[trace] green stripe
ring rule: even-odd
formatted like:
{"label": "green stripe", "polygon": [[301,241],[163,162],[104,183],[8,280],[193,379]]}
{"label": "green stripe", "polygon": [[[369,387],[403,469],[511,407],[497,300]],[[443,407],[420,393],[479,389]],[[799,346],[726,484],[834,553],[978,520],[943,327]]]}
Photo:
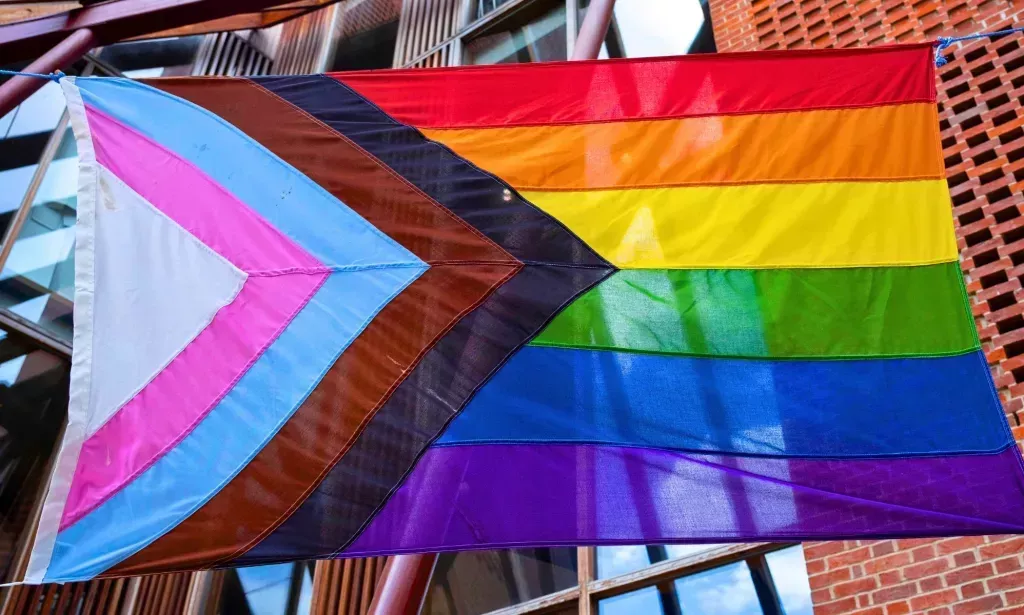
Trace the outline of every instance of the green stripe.
{"label": "green stripe", "polygon": [[809,358],[850,358],[953,355],[977,349],[980,344],[967,306],[957,262],[914,267],[746,270],[621,270],[575,301],[554,319],[531,344],[537,345],[605,349],[668,354],[727,357]]}

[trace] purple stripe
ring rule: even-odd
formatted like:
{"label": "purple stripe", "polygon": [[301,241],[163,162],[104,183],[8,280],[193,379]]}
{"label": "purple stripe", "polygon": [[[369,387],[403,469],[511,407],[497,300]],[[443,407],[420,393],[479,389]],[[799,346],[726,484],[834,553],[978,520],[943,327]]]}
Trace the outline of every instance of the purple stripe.
{"label": "purple stripe", "polygon": [[553,545],[710,542],[1007,533],[1024,532],[1024,474],[1016,447],[995,454],[883,459],[792,459],[680,453],[653,449],[586,445],[478,445],[431,448],[377,517],[344,554],[348,556],[401,552]]}

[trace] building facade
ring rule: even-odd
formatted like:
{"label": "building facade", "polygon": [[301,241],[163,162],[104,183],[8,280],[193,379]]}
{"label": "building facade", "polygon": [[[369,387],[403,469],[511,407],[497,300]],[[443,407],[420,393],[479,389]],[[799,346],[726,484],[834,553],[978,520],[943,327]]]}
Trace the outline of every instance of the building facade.
{"label": "building facade", "polygon": [[[857,541],[774,545],[636,546],[534,549],[446,554],[439,556],[422,612],[433,615],[695,613],[821,615],[1024,613],[1024,538],[994,536],[935,540]],[[59,92],[49,86],[0,121],[0,401],[0,553],[9,554],[6,578],[24,563],[17,557],[30,535],[41,484],[65,411],[72,300],[75,152]],[[124,43],[98,50],[65,72],[143,76],[194,74],[291,74],[336,70],[546,61],[569,58],[589,0],[348,0],[269,29]],[[1024,288],[1024,226],[1019,189],[1024,183],[1024,51],[1017,37],[977,41],[946,50],[952,61],[938,72],[944,151],[963,266],[980,334],[1014,434],[1024,438]],[[846,47],[917,41],[1013,26],[1024,19],[1024,6],[1012,0],[783,0],[618,0],[600,57],[626,57],[816,47]],[[157,576],[0,591],[0,613],[365,613],[385,562],[378,558]]]}

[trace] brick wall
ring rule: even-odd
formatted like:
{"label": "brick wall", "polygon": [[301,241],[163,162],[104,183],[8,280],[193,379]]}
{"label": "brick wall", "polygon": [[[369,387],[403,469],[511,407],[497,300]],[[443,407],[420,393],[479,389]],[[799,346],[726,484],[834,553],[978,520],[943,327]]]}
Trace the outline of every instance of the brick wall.
{"label": "brick wall", "polygon": [[[946,50],[952,62],[938,71],[942,140],[964,271],[980,336],[1011,427],[1018,441],[1024,439],[1024,221],[1021,193],[1024,183],[1024,37],[1016,36],[995,40],[981,39]],[[958,615],[978,613],[1024,613],[1024,538],[994,536],[923,540],[847,541],[804,545],[816,614],[894,615],[899,614]],[[929,40],[945,35],[955,35],[1024,25],[1024,2],[1009,0],[710,0],[715,36],[719,51],[815,47],[840,47]]]}

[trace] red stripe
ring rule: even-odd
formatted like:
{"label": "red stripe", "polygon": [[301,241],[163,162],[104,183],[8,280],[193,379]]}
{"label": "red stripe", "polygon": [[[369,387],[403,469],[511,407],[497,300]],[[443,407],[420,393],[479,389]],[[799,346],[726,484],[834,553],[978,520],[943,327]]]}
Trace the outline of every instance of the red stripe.
{"label": "red stripe", "polygon": [[412,126],[442,128],[576,123],[871,106],[910,102],[935,102],[936,96],[930,43],[862,49],[737,53],[644,59],[338,73],[330,75],[350,86],[397,119]]}

